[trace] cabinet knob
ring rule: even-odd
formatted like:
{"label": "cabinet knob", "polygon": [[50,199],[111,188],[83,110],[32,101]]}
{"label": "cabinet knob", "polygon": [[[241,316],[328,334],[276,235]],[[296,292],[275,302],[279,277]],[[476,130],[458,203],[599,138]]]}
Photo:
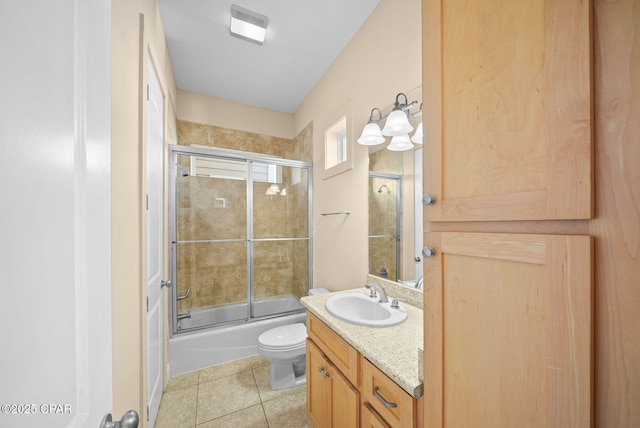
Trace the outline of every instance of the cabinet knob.
{"label": "cabinet knob", "polygon": [[327,378],[331,375],[330,374],[329,372],[324,372],[322,376],[326,379]]}
{"label": "cabinet knob", "polygon": [[426,247],[422,249],[422,253],[425,258],[429,258],[434,256],[436,254],[436,250],[434,248],[428,247]]}
{"label": "cabinet knob", "polygon": [[424,206],[434,205],[436,201],[436,200],[435,196],[429,195],[424,195],[422,198],[422,202]]}
{"label": "cabinet knob", "polygon": [[325,369],[323,366],[319,366],[318,369],[318,370],[321,374]]}

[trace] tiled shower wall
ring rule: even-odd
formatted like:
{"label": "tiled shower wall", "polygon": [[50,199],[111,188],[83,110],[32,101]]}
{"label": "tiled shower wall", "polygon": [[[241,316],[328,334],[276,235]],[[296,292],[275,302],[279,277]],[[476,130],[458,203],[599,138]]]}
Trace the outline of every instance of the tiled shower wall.
{"label": "tiled shower wall", "polygon": [[[177,294],[182,295],[191,287],[190,297],[179,302],[178,307],[180,311],[198,308],[244,302],[246,298],[247,257],[245,243],[192,243],[178,245],[178,275]],[[197,177],[178,177],[178,240],[238,239],[246,237],[246,190],[244,181]],[[308,218],[307,183],[310,178],[304,170],[300,180],[292,174],[291,169],[283,167],[281,190],[286,188],[286,194],[265,195],[270,183],[254,182],[254,234],[256,238],[304,237],[308,235]],[[254,242],[254,294],[257,299],[293,294],[299,297],[307,294],[308,282],[308,241]],[[279,156],[283,158],[311,162],[312,144],[312,123],[291,140],[178,120],[178,144],[209,146]],[[187,167],[187,157],[183,156],[178,162]]]}

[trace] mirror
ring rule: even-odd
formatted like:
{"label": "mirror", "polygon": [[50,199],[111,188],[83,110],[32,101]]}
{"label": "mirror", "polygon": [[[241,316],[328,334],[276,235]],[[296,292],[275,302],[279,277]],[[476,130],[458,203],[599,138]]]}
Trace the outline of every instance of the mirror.
{"label": "mirror", "polygon": [[[394,151],[387,149],[391,137],[387,137],[384,144],[369,147],[368,191],[369,213],[369,234],[368,238],[369,266],[369,274],[393,281],[398,281],[410,287],[421,286],[416,282],[422,278],[422,188],[422,145],[416,144],[410,150]],[[409,100],[421,99],[421,87],[410,92]],[[410,119],[410,123],[415,129],[421,121],[421,115]],[[389,113],[391,106],[383,110]]]}

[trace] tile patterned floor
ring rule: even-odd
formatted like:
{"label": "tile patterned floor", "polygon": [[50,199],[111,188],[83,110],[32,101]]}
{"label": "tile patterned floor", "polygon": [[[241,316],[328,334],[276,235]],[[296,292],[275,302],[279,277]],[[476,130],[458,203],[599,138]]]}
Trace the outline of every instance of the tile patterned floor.
{"label": "tile patterned floor", "polygon": [[269,385],[269,361],[259,356],[255,356],[172,377],[162,398],[155,428],[304,428],[312,427],[305,414],[306,398],[305,385],[281,390],[272,390]]}

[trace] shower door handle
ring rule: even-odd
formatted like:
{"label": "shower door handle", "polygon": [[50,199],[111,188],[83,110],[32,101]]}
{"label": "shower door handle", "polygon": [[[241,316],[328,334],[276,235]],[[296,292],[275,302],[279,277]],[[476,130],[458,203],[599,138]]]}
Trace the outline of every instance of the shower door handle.
{"label": "shower door handle", "polygon": [[188,288],[185,294],[181,296],[176,296],[176,300],[178,301],[186,299],[189,296],[190,292],[190,288]]}

